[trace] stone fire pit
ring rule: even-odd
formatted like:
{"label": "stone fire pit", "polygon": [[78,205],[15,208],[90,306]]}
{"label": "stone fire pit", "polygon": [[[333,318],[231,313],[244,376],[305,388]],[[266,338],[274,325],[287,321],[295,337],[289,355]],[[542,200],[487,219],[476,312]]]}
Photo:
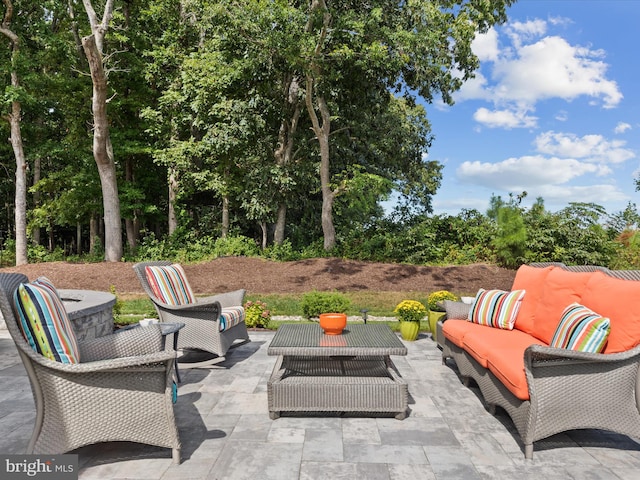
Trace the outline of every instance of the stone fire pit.
{"label": "stone fire pit", "polygon": [[98,291],[86,290],[82,290],[60,289],[59,292],[74,328],[78,340],[86,340],[103,336],[112,333],[114,329],[113,316],[113,307],[116,301],[116,297],[112,293]]}

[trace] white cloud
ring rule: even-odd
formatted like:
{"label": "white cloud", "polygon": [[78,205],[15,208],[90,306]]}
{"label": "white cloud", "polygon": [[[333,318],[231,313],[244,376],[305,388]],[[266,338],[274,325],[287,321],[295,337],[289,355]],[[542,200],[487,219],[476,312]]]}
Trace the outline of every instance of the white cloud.
{"label": "white cloud", "polygon": [[600,57],[603,53],[585,48],[572,46],[565,39],[555,36],[542,38],[536,43],[521,47],[516,58],[497,62],[493,71],[493,77],[497,82],[493,90],[498,99],[503,101],[524,102],[532,105],[541,100],[551,98],[561,98],[568,101],[584,95],[594,98],[602,98],[605,108],[615,107],[623,97],[615,81],[608,80],[605,76],[607,65],[596,58]]}
{"label": "white cloud", "polygon": [[534,196],[532,191],[528,191],[530,197],[534,198],[540,196],[544,198],[546,204],[556,204],[560,206],[565,206],[570,202],[581,202],[601,204],[604,202],[615,202],[626,201],[630,198],[618,189],[616,185],[608,184],[595,184],[593,185],[572,186],[562,185],[551,185],[543,186],[536,192]]}
{"label": "white cloud", "polygon": [[587,173],[596,174],[601,172],[600,167],[591,163],[581,162],[575,159],[548,158],[541,155],[509,158],[509,159],[496,163],[473,161],[463,162],[456,171],[458,177],[461,181],[505,191],[518,191],[525,190],[529,191],[534,188],[552,185],[561,185]]}
{"label": "white cloud", "polygon": [[626,131],[631,129],[632,127],[629,123],[623,122],[619,122],[616,126],[614,130],[614,133],[619,134],[626,132]]}
{"label": "white cloud", "polygon": [[551,131],[539,134],[533,142],[538,152],[545,154],[569,158],[578,158],[583,159],[589,162],[599,162],[604,164],[611,163],[617,164],[636,157],[632,150],[625,148],[626,142],[621,140],[607,140],[601,135],[585,135],[581,137],[568,133],[558,133]]}
{"label": "white cloud", "polygon": [[551,16],[547,19],[549,23],[555,26],[566,26],[570,25],[574,23],[573,20],[569,19],[570,18],[557,16],[555,17]]}
{"label": "white cloud", "polygon": [[538,38],[546,33],[547,27],[546,22],[540,19],[536,19],[534,20],[529,20],[525,22],[516,21],[510,22],[507,26],[506,31],[516,48],[520,47],[523,41],[530,40],[536,38]]}
{"label": "white cloud", "polygon": [[469,99],[483,99],[489,101],[490,99],[490,90],[487,88],[488,82],[485,76],[481,72],[477,71],[474,78],[472,78],[464,82],[460,90],[454,94],[456,102],[463,101]]}
{"label": "white cloud", "polygon": [[499,55],[498,38],[498,33],[494,28],[490,28],[486,33],[477,35],[472,43],[472,50],[478,57],[480,61],[496,61]]}
{"label": "white cloud", "polygon": [[[616,107],[623,97],[616,82],[607,77],[607,65],[603,60],[605,51],[571,44],[560,36],[547,34],[548,25],[559,26],[567,24],[570,20],[563,18],[554,18],[547,21],[538,19],[521,22],[516,21],[507,24],[502,30],[492,29],[485,34],[477,36],[473,44],[474,53],[481,59],[482,72],[478,71],[475,78],[465,83],[463,87],[455,96],[456,102],[471,99],[490,101],[495,107],[493,112],[486,108],[477,110],[473,118],[491,127],[511,128],[535,126],[534,117],[527,116],[526,112],[534,111],[537,103],[544,100],[556,98],[571,101],[579,97],[588,97],[590,104],[611,108]],[[501,45],[500,31],[509,39],[508,45]]]}
{"label": "white cloud", "polygon": [[474,114],[473,118],[478,122],[490,128],[504,128],[508,129],[517,128],[526,128],[535,127],[537,123],[537,117],[528,116],[525,111],[503,110],[495,110],[491,111],[481,106]]}

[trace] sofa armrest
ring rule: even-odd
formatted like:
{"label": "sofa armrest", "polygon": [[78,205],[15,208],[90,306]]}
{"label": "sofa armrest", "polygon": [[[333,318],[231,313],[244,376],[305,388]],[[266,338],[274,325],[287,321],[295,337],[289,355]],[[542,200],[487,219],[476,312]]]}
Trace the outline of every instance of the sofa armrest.
{"label": "sofa armrest", "polygon": [[[532,411],[538,419],[536,428],[522,439],[527,443],[568,429],[581,428],[602,428],[635,435],[640,427],[640,346],[625,352],[610,354],[580,352],[538,345],[532,345],[525,350],[524,361]],[[618,425],[612,426],[611,412],[616,412]]]}
{"label": "sofa armrest", "polygon": [[623,362],[636,357],[640,358],[640,345],[629,351],[612,354],[595,353],[583,352],[534,344],[528,347],[525,351],[525,368],[532,370],[538,367],[552,367],[556,366],[560,368],[572,364],[590,364],[599,363],[605,365],[610,365],[619,362]]}

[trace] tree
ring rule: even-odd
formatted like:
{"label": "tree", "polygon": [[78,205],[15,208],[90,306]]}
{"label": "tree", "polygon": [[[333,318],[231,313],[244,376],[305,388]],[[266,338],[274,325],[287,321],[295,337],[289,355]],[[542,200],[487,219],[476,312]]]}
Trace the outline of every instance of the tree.
{"label": "tree", "polygon": [[504,202],[500,196],[491,198],[488,216],[496,222],[497,226],[497,231],[492,243],[496,251],[496,255],[499,261],[506,267],[515,267],[523,263],[527,247],[527,231],[523,216],[523,212],[520,204],[522,200],[527,195],[527,191],[515,196],[510,193],[508,202]]}
{"label": "tree", "polygon": [[406,98],[414,100],[417,94],[429,103],[437,93],[447,103],[452,104],[452,93],[461,87],[463,81],[471,77],[479,62],[471,50],[471,44],[477,32],[483,32],[493,25],[506,20],[505,8],[514,1],[479,2],[474,0],[395,2],[377,1],[362,3],[328,3],[324,0],[311,0],[308,9],[309,19],[305,29],[308,35],[301,55],[305,77],[305,98],[307,108],[320,149],[320,179],[323,202],[322,217],[325,249],[330,250],[335,244],[335,230],[333,224],[332,211],[335,195],[340,191],[331,188],[330,139],[336,108],[334,101],[341,90],[345,88],[366,98],[368,92],[389,89],[402,93]]}
{"label": "tree", "polygon": [[16,247],[16,265],[22,265],[28,263],[27,252],[27,200],[26,196],[27,186],[27,165],[22,141],[21,124],[20,80],[17,68],[18,57],[20,52],[20,40],[17,34],[10,29],[14,11],[11,0],[3,0],[5,7],[5,13],[0,28],[0,32],[9,40],[11,55],[11,87],[6,89],[5,94],[11,105],[10,111],[4,117],[10,125],[10,141],[12,146],[16,164],[15,175],[15,225]]}
{"label": "tree", "polygon": [[121,260],[123,253],[120,205],[118,193],[116,169],[109,129],[109,120],[107,112],[108,89],[107,72],[105,65],[104,45],[105,39],[113,14],[114,0],[105,0],[103,18],[99,19],[90,0],[83,0],[91,29],[92,34],[82,38],[82,46],[88,62],[93,86],[92,104],[93,120],[93,154],[98,170],[101,182],[103,200],[105,235],[105,261],[116,262]]}

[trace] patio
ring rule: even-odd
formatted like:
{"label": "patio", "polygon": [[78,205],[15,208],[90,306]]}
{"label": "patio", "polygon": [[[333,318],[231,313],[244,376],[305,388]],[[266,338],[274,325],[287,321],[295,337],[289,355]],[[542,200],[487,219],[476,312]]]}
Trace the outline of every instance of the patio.
{"label": "patio", "polygon": [[[182,465],[172,465],[170,450],[127,443],[100,444],[78,449],[81,479],[279,479],[361,478],[374,479],[533,479],[546,478],[635,479],[640,468],[640,444],[624,436],[591,430],[577,431],[552,437],[536,443],[533,462],[525,459],[511,421],[503,412],[494,417],[486,411],[476,390],[462,386],[453,364],[442,366],[440,352],[427,334],[413,342],[407,342],[407,357],[394,357],[394,362],[409,385],[411,411],[407,419],[327,416],[304,417],[286,416],[274,421],[268,416],[266,385],[276,359],[266,354],[274,332],[250,332],[252,342],[239,347],[222,363],[211,369],[181,370],[182,380],[175,409],[182,443]],[[27,377],[6,330],[0,330],[0,453],[24,453],[31,433],[35,412]]]}

